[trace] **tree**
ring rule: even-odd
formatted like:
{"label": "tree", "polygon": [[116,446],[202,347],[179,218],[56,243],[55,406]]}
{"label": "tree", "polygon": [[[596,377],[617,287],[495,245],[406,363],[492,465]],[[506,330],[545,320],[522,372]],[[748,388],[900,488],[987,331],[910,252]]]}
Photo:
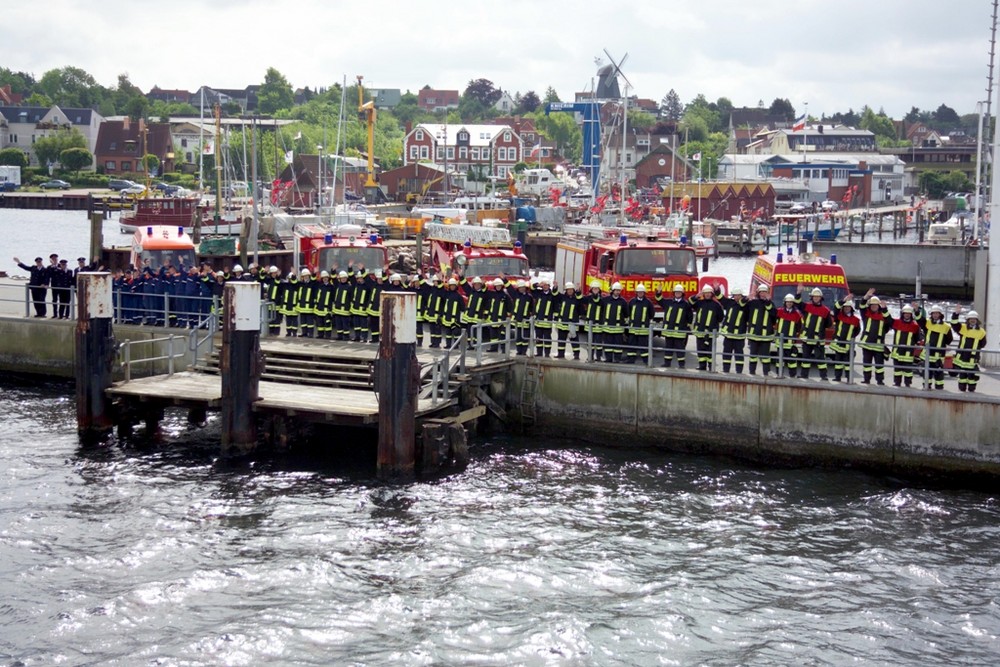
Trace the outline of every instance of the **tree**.
{"label": "tree", "polygon": [[628,126],[637,130],[647,131],[656,124],[656,117],[649,113],[638,109],[628,109]]}
{"label": "tree", "polygon": [[479,102],[483,108],[488,108],[493,106],[501,97],[502,91],[494,86],[492,82],[484,78],[469,81],[469,83],[463,94],[463,98],[471,98]]}
{"label": "tree", "polygon": [[921,112],[919,108],[915,106],[911,106],[910,111],[904,116],[904,120],[909,123],[917,122],[920,118]]}
{"label": "tree", "polygon": [[144,171],[151,174],[157,173],[160,164],[160,160],[156,155],[147,153],[143,156],[142,161]]}
{"label": "tree", "polygon": [[546,115],[541,112],[536,112],[533,116],[539,132],[555,144],[559,153],[571,161],[578,162],[582,154],[582,131],[575,121],[573,114],[565,113],[553,113]]}
{"label": "tree", "polygon": [[728,97],[719,97],[714,104],[717,113],[722,127],[718,128],[719,130],[728,129],[730,119],[733,108],[733,103]]}
{"label": "tree", "polygon": [[667,120],[677,121],[680,120],[683,114],[683,107],[681,102],[679,96],[674,89],[670,89],[661,101],[660,108],[660,117]]}
{"label": "tree", "polygon": [[942,129],[949,129],[957,126],[960,122],[960,118],[955,110],[942,103],[933,113],[933,121]]}
{"label": "tree", "polygon": [[859,125],[860,129],[871,131],[878,138],[883,138],[892,140],[896,140],[896,130],[892,120],[883,112],[877,114],[868,106],[862,115]]}
{"label": "tree", "polygon": [[59,161],[63,168],[72,171],[77,172],[85,168],[89,168],[93,163],[93,155],[86,148],[69,148],[64,150],[60,154]]}
{"label": "tree", "polygon": [[109,97],[108,89],[98,84],[94,77],[80,68],[69,66],[62,68],[47,71],[37,83],[36,91],[42,93],[50,98],[53,104],[69,107],[78,107],[85,108],[96,107],[100,102]]}
{"label": "tree", "polygon": [[540,106],[541,101],[537,94],[533,91],[529,91],[521,97],[519,107],[522,113],[530,113],[535,111]]}
{"label": "tree", "polygon": [[10,147],[0,150],[0,165],[7,166],[18,166],[25,170],[30,164],[28,156],[25,152],[17,148]]}
{"label": "tree", "polygon": [[555,89],[550,85],[546,90],[543,100],[546,103],[552,103],[561,101],[558,94]]}
{"label": "tree", "polygon": [[795,109],[788,99],[784,98],[775,98],[769,108],[769,115],[782,116],[787,120],[791,121],[795,119]]}
{"label": "tree", "polygon": [[22,94],[26,97],[32,93],[36,83],[35,79],[31,74],[19,71],[16,72],[5,67],[0,67],[0,86],[9,85],[13,92]]}
{"label": "tree", "polygon": [[54,164],[58,162],[61,154],[64,150],[72,148],[87,148],[86,138],[75,128],[59,129],[48,135],[37,139],[34,144],[34,151],[41,165]]}
{"label": "tree", "polygon": [[279,111],[291,109],[294,105],[294,96],[292,88],[288,80],[275,68],[271,67],[266,70],[264,81],[258,91],[258,109],[263,114],[274,114]]}

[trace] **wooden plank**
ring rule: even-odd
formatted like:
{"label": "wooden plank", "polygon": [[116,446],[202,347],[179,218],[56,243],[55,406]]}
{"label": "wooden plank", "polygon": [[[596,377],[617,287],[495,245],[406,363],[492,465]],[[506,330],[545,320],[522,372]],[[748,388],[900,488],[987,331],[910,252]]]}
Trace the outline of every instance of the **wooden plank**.
{"label": "wooden plank", "polygon": [[505,410],[498,404],[480,387],[477,391],[477,398],[496,416],[502,421],[506,423],[507,419]]}

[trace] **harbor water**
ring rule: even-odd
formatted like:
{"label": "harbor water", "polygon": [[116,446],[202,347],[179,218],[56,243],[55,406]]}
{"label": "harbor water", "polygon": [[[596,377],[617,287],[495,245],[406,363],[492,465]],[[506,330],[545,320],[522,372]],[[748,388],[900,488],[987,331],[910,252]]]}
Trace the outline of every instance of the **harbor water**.
{"label": "harbor water", "polygon": [[994,494],[918,487],[850,471],[755,469],[723,460],[532,439],[476,440],[468,470],[445,479],[402,487],[379,486],[368,457],[351,457],[360,447],[351,438],[235,465],[217,460],[218,429],[188,427],[182,414],[167,414],[161,438],[84,449],[77,443],[70,387],[0,380],[0,490],[0,663],[7,665],[258,665],[262,664],[541,665],[991,665],[1000,660],[1000,507]]}

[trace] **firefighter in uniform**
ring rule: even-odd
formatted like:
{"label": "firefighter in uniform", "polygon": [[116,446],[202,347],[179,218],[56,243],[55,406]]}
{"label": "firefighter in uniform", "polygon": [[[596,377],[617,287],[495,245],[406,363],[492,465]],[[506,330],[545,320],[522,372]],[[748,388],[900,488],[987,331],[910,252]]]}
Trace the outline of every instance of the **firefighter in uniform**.
{"label": "firefighter in uniform", "polygon": [[[297,305],[299,294],[299,282],[295,272],[290,272],[285,283],[283,293],[283,298],[281,306],[285,321],[286,337],[296,337],[298,334],[298,329],[299,319]],[[219,280],[223,280],[220,275]]]}
{"label": "firefighter in uniform", "polygon": [[[281,313],[280,304],[281,295],[283,287],[279,273],[279,269],[275,266],[269,267],[269,279],[267,285],[267,290],[265,296],[269,303],[268,333],[272,336],[279,336],[283,317]],[[201,276],[201,281],[204,281],[204,272]]]}
{"label": "firefighter in uniform", "polygon": [[438,309],[441,302],[441,294],[445,289],[442,279],[439,275],[433,275],[430,279],[430,289],[425,301],[426,315],[426,320],[430,326],[430,348],[440,348],[443,341],[443,331],[440,320],[440,313]]}
{"label": "firefighter in uniform", "polygon": [[799,285],[796,297],[796,303],[802,315],[802,355],[799,371],[799,378],[808,378],[812,364],[815,363],[822,380],[828,380],[828,368],[824,346],[825,333],[831,322],[832,312],[823,302],[823,294],[821,288],[813,288],[810,293],[810,298],[808,302],[801,302],[801,295],[803,286]]}
{"label": "firefighter in uniform", "polygon": [[437,296],[436,312],[437,312],[444,340],[445,349],[451,348],[460,337],[462,329],[462,318],[465,305],[465,301],[458,289],[458,282],[454,277],[448,280],[446,289],[440,290]]}
{"label": "firefighter in uniform", "polygon": [[590,330],[591,349],[589,354],[591,361],[603,361],[603,316],[604,298],[601,291],[601,282],[595,279],[590,283],[590,292],[585,299],[584,318]]}
{"label": "firefighter in uniform", "polygon": [[332,335],[333,324],[332,311],[334,289],[328,270],[322,270],[320,274],[320,280],[314,287],[314,314],[316,333],[316,337],[322,339],[330,339]]}
{"label": "firefighter in uniform", "polygon": [[745,340],[747,331],[746,320],[746,311],[747,301],[741,288],[737,287],[732,289],[729,296],[720,297],[719,301],[723,309],[723,315],[720,330],[723,337],[722,360],[722,372],[729,373],[731,366],[737,374],[742,374],[744,365]]}
{"label": "firefighter in uniform", "polygon": [[550,356],[552,345],[552,332],[554,321],[558,312],[558,295],[550,289],[549,279],[542,279],[539,284],[539,288],[535,294],[535,317],[536,343],[536,355],[546,357]]}
{"label": "firefighter in uniform", "polygon": [[914,309],[910,304],[901,309],[900,318],[893,321],[891,328],[894,332],[891,356],[893,363],[893,380],[894,386],[911,386],[917,357],[917,347],[923,343],[923,328],[920,322],[914,318]]}
{"label": "firefighter in uniform", "polygon": [[380,335],[381,293],[385,287],[384,280],[384,274],[382,269],[377,269],[373,273],[374,277],[369,279],[367,287],[369,291],[367,311],[368,321],[367,332],[369,341],[374,344],[378,344]]}
{"label": "firefighter in uniform", "polygon": [[842,379],[846,382],[850,376],[850,368],[852,360],[852,345],[861,329],[861,321],[854,311],[854,304],[851,294],[847,294],[843,303],[835,303],[835,311],[833,317],[833,336],[829,346],[830,356],[834,365],[834,381],[839,383]]}
{"label": "firefighter in uniform", "polygon": [[353,285],[352,294],[349,311],[352,325],[351,334],[351,341],[367,342],[368,334],[368,313],[369,297],[371,292],[366,270],[360,268],[354,272],[355,281]]}
{"label": "firefighter in uniform", "polygon": [[691,327],[695,333],[695,337],[698,365],[699,371],[712,371],[712,363],[713,341],[715,335],[719,330],[724,314],[723,307],[716,298],[713,288],[709,285],[704,285],[700,294],[691,297]]}
{"label": "firefighter in uniform", "polygon": [[663,366],[670,367],[675,359],[682,370],[685,366],[686,349],[691,320],[691,303],[684,297],[684,286],[679,283],[673,286],[673,297],[669,299],[657,294],[657,299],[663,312],[663,328],[661,334],[664,338],[665,348]]}
{"label": "firefighter in uniform", "polygon": [[777,310],[769,295],[769,288],[762,284],[757,287],[756,298],[749,301],[746,307],[746,319],[749,359],[749,374],[754,376],[758,362],[760,362],[763,376],[768,376],[772,362],[771,347]]}
{"label": "firefighter in uniform", "polygon": [[[466,304],[462,316],[462,323],[465,327],[469,341],[474,345],[480,342],[484,344],[489,341],[490,335],[488,328],[481,326],[487,319],[487,294],[481,277],[475,276],[471,281],[471,288],[466,294]],[[463,289],[470,283],[465,282]],[[477,332],[480,338],[477,342]]]}
{"label": "firefighter in uniform", "polygon": [[349,280],[349,275],[347,271],[341,269],[337,274],[337,279],[333,286],[333,301],[331,310],[333,315],[333,325],[336,332],[336,339],[344,341],[351,339],[352,329],[350,309],[353,297],[354,286]]}
{"label": "firefighter in uniform", "polygon": [[513,321],[516,341],[516,355],[521,356],[526,356],[529,348],[531,319],[534,315],[534,299],[528,290],[528,283],[524,280],[517,280],[515,291],[511,296]]}
{"label": "firefighter in uniform", "polygon": [[788,293],[783,300],[783,306],[776,311],[776,325],[777,343],[780,349],[780,354],[783,359],[784,369],[788,377],[796,377],[798,362],[800,354],[796,344],[801,330],[802,315],[797,306],[795,295]]}
{"label": "firefighter in uniform", "polygon": [[428,317],[429,306],[433,296],[433,286],[428,282],[422,280],[418,274],[412,274],[409,279],[409,284],[407,289],[415,294],[417,298],[417,346],[424,346],[425,323],[429,334],[430,326],[430,321]]}
{"label": "firefighter in uniform", "polygon": [[646,286],[640,282],[635,289],[635,297],[628,302],[627,317],[627,325],[628,326],[626,360],[630,364],[635,364],[637,357],[643,365],[648,365],[649,357],[649,335],[655,309],[652,301],[646,297]]}
{"label": "firefighter in uniform", "polygon": [[510,318],[510,302],[504,288],[504,280],[498,277],[493,280],[486,292],[485,299],[483,304],[484,320],[489,323],[489,340],[492,342],[488,349],[492,351],[506,352],[506,323]]}
{"label": "firefighter in uniform", "polygon": [[[299,333],[301,337],[313,338],[315,331],[315,323],[314,304],[316,283],[312,279],[309,268],[303,268],[300,273],[300,279],[297,287],[298,295],[296,306],[296,310],[299,317]],[[237,276],[237,280],[242,279]]]}
{"label": "firefighter in uniform", "polygon": [[576,292],[575,284],[567,281],[564,286],[564,290],[558,302],[558,310],[555,323],[557,338],[556,350],[558,358],[565,358],[566,352],[570,350],[577,361],[580,357],[580,349],[578,341],[578,326],[582,310],[581,297]]}
{"label": "firefighter in uniform", "polygon": [[928,356],[928,376],[927,381],[930,387],[936,390],[944,390],[944,376],[943,364],[946,350],[953,340],[952,327],[944,318],[944,310],[938,305],[933,305],[929,310],[929,318],[923,323],[924,329],[925,351]]}
{"label": "firefighter in uniform", "polygon": [[892,318],[877,296],[873,296],[873,291],[870,289],[861,305],[862,330],[859,343],[862,349],[862,356],[863,384],[870,384],[873,374],[878,385],[884,385],[885,365],[885,337],[892,325]]}
{"label": "firefighter in uniform", "polygon": [[986,346],[986,333],[976,311],[968,311],[964,324],[959,321],[960,310],[956,310],[952,315],[952,327],[958,338],[957,351],[953,361],[955,372],[958,376],[958,386],[960,391],[975,392],[979,379],[979,351]]}
{"label": "firefighter in uniform", "polygon": [[623,363],[625,360],[623,352],[624,340],[627,323],[627,303],[621,295],[622,287],[619,282],[612,283],[610,295],[605,299],[603,319],[603,327],[605,334],[605,358],[612,363]]}

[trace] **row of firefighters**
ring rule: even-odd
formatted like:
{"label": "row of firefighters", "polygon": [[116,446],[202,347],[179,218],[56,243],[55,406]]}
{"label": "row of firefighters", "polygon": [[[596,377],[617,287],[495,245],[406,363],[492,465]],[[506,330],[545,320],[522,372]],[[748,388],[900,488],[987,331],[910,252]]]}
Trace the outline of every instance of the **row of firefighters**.
{"label": "row of firefighters", "polygon": [[[279,335],[283,324],[287,335],[378,342],[380,291],[407,291],[417,294],[418,341],[423,341],[426,326],[431,347],[452,346],[463,332],[478,335],[487,349],[502,350],[505,323],[510,322],[517,355],[527,355],[533,338],[537,355],[550,357],[554,343],[557,358],[580,358],[582,330],[589,330],[592,360],[614,363],[648,363],[648,341],[657,308],[663,312],[664,367],[684,367],[689,336],[695,337],[698,369],[711,370],[714,336],[722,336],[722,371],[749,372],[778,373],[778,359],[788,375],[808,378],[814,366],[823,380],[847,381],[854,343],[862,350],[862,382],[884,384],[887,358],[893,360],[893,384],[909,386],[923,366],[921,356],[927,353],[928,381],[935,389],[944,389],[946,351],[957,341],[952,370],[962,391],[975,391],[979,380],[979,353],[986,345],[985,330],[976,312],[971,310],[962,322],[958,310],[946,321],[941,306],[931,306],[926,314],[917,304],[904,306],[896,318],[873,292],[866,293],[857,309],[852,295],[828,308],[818,287],[804,297],[802,287],[784,296],[782,307],[774,304],[765,285],[750,299],[737,287],[728,296],[706,285],[699,294],[687,298],[682,285],[675,285],[672,294],[646,295],[644,285],[637,286],[635,298],[625,299],[617,282],[606,295],[595,280],[586,294],[567,282],[559,292],[548,281],[496,280],[389,275],[361,270],[322,272],[316,281],[307,269],[279,281],[274,266],[270,276],[263,281],[264,296],[272,303],[269,333]],[[891,331],[892,347],[885,345]]]}

